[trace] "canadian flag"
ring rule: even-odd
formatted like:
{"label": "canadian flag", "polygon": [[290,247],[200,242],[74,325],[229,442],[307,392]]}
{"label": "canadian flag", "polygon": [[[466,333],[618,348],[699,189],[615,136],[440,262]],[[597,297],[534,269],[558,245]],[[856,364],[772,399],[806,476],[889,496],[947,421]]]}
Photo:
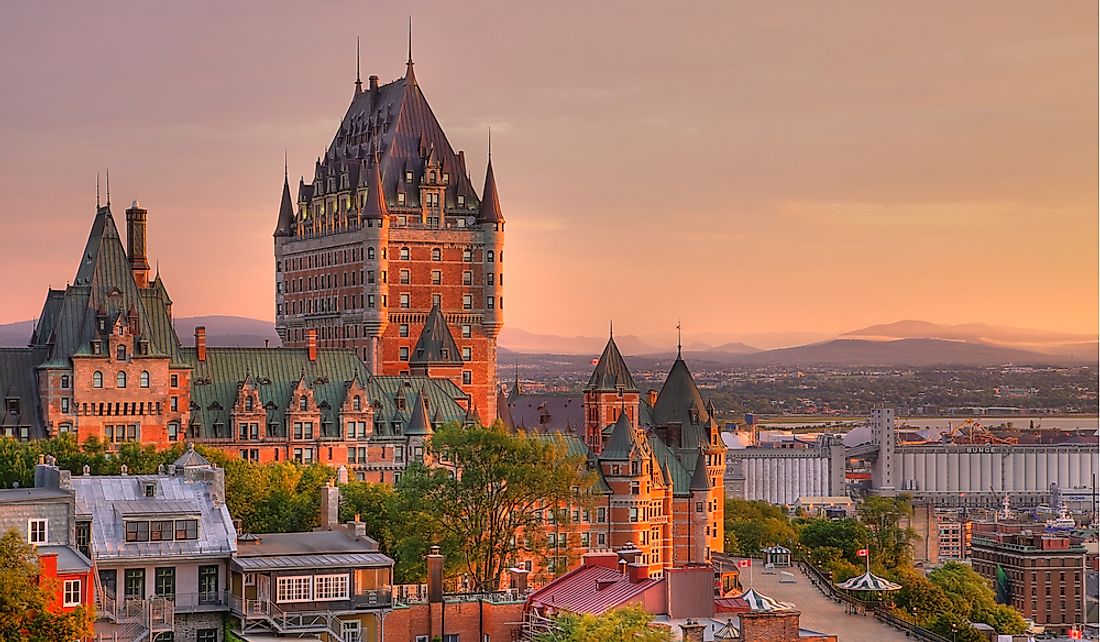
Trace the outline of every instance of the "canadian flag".
{"label": "canadian flag", "polygon": [[866,557],[870,554],[868,549],[860,549],[858,550],[857,551],[857,556],[862,557]]}
{"label": "canadian flag", "polygon": [[742,559],[737,562],[737,566],[740,568],[746,568],[751,567],[752,563],[752,559]]}

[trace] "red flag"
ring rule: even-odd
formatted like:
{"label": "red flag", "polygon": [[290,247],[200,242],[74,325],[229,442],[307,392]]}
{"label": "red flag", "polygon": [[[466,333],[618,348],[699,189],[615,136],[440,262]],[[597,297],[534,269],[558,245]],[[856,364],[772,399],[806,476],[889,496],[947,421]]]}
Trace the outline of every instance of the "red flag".
{"label": "red flag", "polygon": [[862,557],[866,557],[870,554],[869,553],[868,549],[861,549],[857,550],[857,556]]}
{"label": "red flag", "polygon": [[737,566],[740,568],[744,568],[751,567],[752,559],[742,559],[737,562]]}

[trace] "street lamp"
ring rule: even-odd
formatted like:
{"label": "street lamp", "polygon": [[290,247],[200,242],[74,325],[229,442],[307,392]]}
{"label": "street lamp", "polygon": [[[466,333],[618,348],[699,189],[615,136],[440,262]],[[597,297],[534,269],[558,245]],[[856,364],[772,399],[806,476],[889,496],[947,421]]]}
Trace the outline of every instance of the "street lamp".
{"label": "street lamp", "polygon": [[953,622],[951,626],[952,636],[952,642],[955,642],[956,638],[957,629],[957,625]]}

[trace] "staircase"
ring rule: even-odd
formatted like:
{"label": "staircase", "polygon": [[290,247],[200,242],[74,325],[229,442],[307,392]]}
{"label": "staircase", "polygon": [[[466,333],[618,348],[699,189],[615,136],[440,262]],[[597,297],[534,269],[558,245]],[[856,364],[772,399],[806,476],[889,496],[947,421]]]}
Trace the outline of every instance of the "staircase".
{"label": "staircase", "polygon": [[329,611],[287,612],[273,602],[262,600],[246,600],[243,604],[243,632],[257,632],[264,629],[276,632],[281,635],[292,635],[326,633],[330,640],[338,640],[344,642],[362,642],[362,632],[344,634],[341,620]]}

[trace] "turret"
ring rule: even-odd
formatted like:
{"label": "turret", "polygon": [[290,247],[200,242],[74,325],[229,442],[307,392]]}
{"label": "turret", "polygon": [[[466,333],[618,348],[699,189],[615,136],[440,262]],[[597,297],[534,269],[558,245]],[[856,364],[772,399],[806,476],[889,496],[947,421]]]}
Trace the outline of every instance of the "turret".
{"label": "turret", "polygon": [[146,237],[147,225],[147,210],[142,207],[136,199],[126,211],[127,227],[127,253],[131,270],[135,281],[138,287],[143,288],[148,287],[150,266],[147,257]]}
{"label": "turret", "polygon": [[503,325],[503,271],[504,219],[501,212],[490,153],[477,220],[479,226],[483,232],[485,244],[484,259],[485,289],[485,314],[483,323],[487,334],[494,338],[498,335]]}
{"label": "turret", "polygon": [[368,366],[373,374],[379,374],[381,363],[379,342],[388,325],[388,251],[390,218],[384,194],[380,166],[382,161],[377,154],[370,164],[369,178],[362,211],[362,219],[364,270],[364,326],[371,343],[368,352]]}

